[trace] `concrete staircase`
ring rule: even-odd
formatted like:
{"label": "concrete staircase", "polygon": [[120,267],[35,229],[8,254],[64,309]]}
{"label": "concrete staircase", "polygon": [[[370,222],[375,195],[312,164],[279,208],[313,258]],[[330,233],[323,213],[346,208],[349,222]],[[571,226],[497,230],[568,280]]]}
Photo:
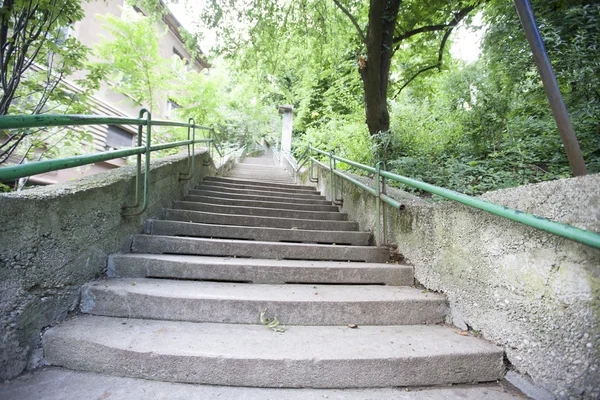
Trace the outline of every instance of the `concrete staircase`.
{"label": "concrete staircase", "polygon": [[[237,165],[227,178],[209,178],[164,213],[164,219],[147,221],[146,233],[132,236],[130,253],[111,255],[108,267],[109,279],[90,283],[83,288],[80,315],[44,333],[45,358],[50,364],[73,369],[154,380],[232,386],[314,388],[388,387],[495,381],[504,375],[502,349],[472,336],[460,336],[455,329],[442,325],[448,308],[444,296],[413,288],[412,267],[387,262],[387,252],[372,246],[371,233],[358,231],[358,226],[311,187],[294,185],[286,173],[263,156]],[[259,322],[261,314],[271,322],[275,317],[283,324],[272,329]]]}

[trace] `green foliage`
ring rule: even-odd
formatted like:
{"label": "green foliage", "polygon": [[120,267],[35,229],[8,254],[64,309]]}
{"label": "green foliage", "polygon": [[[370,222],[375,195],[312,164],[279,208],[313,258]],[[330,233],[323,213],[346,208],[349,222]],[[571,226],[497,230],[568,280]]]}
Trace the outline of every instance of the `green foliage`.
{"label": "green foliage", "polygon": [[[83,19],[83,11],[79,1],[53,0],[46,1],[32,0],[3,1],[0,11],[0,44],[3,66],[0,72],[1,93],[0,98],[0,114],[89,113],[88,99],[103,78],[102,71],[90,71],[85,64],[90,50],[68,34],[71,24]],[[17,130],[0,133],[0,162],[21,163],[57,154],[71,155],[78,154],[91,142],[91,137],[85,133],[66,129],[43,129]],[[76,71],[85,77],[75,81],[79,88],[72,87],[63,80]]]}
{"label": "green foliage", "polygon": [[159,51],[159,42],[161,37],[166,31],[160,32],[155,19],[139,15],[129,8],[124,8],[124,19],[110,14],[101,17],[105,22],[104,27],[110,35],[110,39],[106,37],[96,46],[96,54],[105,61],[96,64],[96,68],[108,70],[110,80],[116,90],[130,97],[137,106],[146,106],[151,112],[157,107],[157,100],[166,98],[166,90],[171,80],[175,79],[173,70],[169,64],[169,60],[162,58]]}
{"label": "green foliage", "polygon": [[[395,172],[469,194],[478,194],[491,190],[570,176],[570,168],[536,68],[513,6],[507,2],[486,7],[487,30],[481,59],[470,65],[456,63],[445,73],[420,79],[392,105],[391,165]],[[597,45],[600,40],[600,4],[572,4],[553,0],[549,2],[534,2],[534,9],[568,107],[589,171],[600,172],[600,80],[600,50]]]}

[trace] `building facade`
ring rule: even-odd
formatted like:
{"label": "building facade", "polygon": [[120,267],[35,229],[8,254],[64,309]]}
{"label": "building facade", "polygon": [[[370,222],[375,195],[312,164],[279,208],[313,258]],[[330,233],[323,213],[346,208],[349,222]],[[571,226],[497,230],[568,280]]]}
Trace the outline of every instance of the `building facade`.
{"label": "building facade", "polygon": [[[111,14],[117,17],[125,18],[132,13],[132,6],[126,4],[124,0],[95,0],[81,3],[86,16],[80,21],[74,23],[69,33],[89,48],[94,48],[105,36],[108,40],[110,36],[104,27],[105,23],[99,16]],[[172,13],[168,12],[162,17],[166,32],[161,38],[159,44],[160,55],[166,59],[173,59],[177,58],[183,60],[188,69],[199,73],[211,66],[199,56],[193,57],[186,48],[181,34],[182,26]],[[140,107],[132,98],[116,90],[110,82],[104,82],[90,100],[91,114],[127,117],[137,117]],[[137,132],[136,128],[129,126],[102,125],[86,127],[93,138],[92,147],[94,152],[100,152],[128,147],[135,145]],[[46,173],[30,177],[29,183],[44,185],[61,182],[115,168],[125,165],[126,159],[116,159],[101,163]],[[179,107],[168,95],[164,98],[158,99],[153,110],[153,118],[169,119],[174,117],[174,110]],[[78,89],[74,82],[86,76],[82,70],[65,79],[64,84],[76,93]],[[134,8],[133,12],[143,14],[142,10]]]}

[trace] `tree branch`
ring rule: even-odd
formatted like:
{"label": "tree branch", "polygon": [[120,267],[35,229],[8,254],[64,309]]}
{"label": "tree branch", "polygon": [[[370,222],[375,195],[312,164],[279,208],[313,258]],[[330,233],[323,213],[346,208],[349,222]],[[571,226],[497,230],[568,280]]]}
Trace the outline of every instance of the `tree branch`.
{"label": "tree branch", "polygon": [[[445,47],[451,33],[456,25],[470,13],[476,6],[472,6],[466,7],[455,14],[453,19],[446,27],[448,28],[444,34],[441,41],[440,46],[438,53],[438,60],[436,64],[423,68],[418,71],[409,79],[404,83],[396,93],[393,98],[394,99],[415,79],[421,74],[432,69],[437,68],[440,72],[442,67],[443,59],[443,55]],[[416,30],[406,32],[405,36],[410,32],[415,32]],[[397,51],[398,46],[395,47],[394,51]],[[419,33],[426,31],[416,32]]]}
{"label": "tree branch", "polygon": [[417,78],[420,74],[432,69],[441,67],[440,66],[439,62],[437,64],[426,67],[418,71],[409,79],[408,79],[396,93],[393,98],[394,99],[400,94],[402,90],[406,88],[413,80]]}
{"label": "tree branch", "polygon": [[355,18],[352,15],[338,0],[333,0],[337,7],[348,17],[355,27],[356,28],[363,43],[366,43],[366,38],[363,32]]}
{"label": "tree branch", "polygon": [[453,28],[473,10],[474,10],[477,5],[473,5],[464,8],[460,10],[455,14],[450,22],[446,24],[438,24],[423,26],[406,32],[399,36],[395,37],[393,43],[397,44],[415,35],[426,32],[431,32],[444,30],[446,28]]}

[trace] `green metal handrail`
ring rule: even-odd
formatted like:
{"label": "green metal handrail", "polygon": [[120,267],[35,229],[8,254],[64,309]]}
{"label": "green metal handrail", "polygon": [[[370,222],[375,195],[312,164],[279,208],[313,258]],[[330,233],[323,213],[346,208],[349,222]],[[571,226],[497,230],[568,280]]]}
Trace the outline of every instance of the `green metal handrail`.
{"label": "green metal handrail", "polygon": [[[337,156],[332,152],[327,152],[313,147],[309,144],[308,149],[298,161],[302,161],[302,157],[308,157],[311,161],[311,179],[312,177],[312,162],[325,169],[330,171],[334,193],[332,197],[336,197],[335,190],[334,175],[342,178],[365,190],[396,209],[403,210],[403,205],[385,194],[385,179],[404,184],[490,213],[508,219],[596,248],[600,248],[600,234],[550,220],[539,216],[503,206],[457,192],[420,181],[389,172],[382,168],[381,161],[375,168]],[[334,161],[339,161],[369,173],[375,174],[377,178],[377,190],[359,181],[336,170]],[[324,164],[311,155],[311,151],[330,158],[330,167]],[[380,244],[380,209],[378,201],[377,214],[377,231],[376,240],[379,247]],[[384,236],[386,232],[385,226],[383,230]]]}
{"label": "green metal handrail", "polygon": [[[163,120],[153,120],[149,111],[145,109],[141,109],[137,118],[106,116],[72,115],[28,115],[6,116],[0,117],[0,130],[19,129],[40,127],[63,126],[114,125],[138,125],[137,146],[132,148],[58,159],[47,160],[18,165],[12,165],[0,168],[0,181],[6,181],[48,172],[130,156],[136,155],[135,201],[133,205],[123,207],[124,211],[129,209],[134,211],[124,212],[123,216],[139,215],[145,211],[148,205],[150,182],[150,152],[183,146],[187,146],[188,154],[188,173],[180,175],[179,180],[188,180],[193,177],[195,169],[195,143],[208,143],[213,146],[219,155],[223,157],[222,148],[214,128],[198,125],[190,118],[187,123]],[[184,127],[188,128],[188,140],[155,145],[151,145],[152,126]],[[196,128],[210,132],[210,139],[195,139]],[[141,173],[142,155],[145,155],[144,183],[142,188]],[[145,128],[145,145],[142,141]]]}

